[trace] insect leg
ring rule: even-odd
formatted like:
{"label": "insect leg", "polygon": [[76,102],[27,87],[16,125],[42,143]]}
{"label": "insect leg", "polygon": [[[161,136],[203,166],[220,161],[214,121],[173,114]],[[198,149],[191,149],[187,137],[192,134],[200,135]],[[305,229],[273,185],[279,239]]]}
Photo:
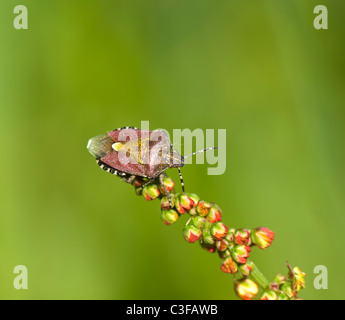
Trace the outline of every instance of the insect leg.
{"label": "insect leg", "polygon": [[178,167],[179,175],[181,183],[183,193],[185,193],[184,183],[180,168],[181,167]]}
{"label": "insect leg", "polygon": [[159,175],[159,177],[160,183],[165,193],[168,198],[169,204],[172,209],[173,206],[171,200],[170,194],[164,185],[163,180],[166,175],[167,174],[163,173]]}

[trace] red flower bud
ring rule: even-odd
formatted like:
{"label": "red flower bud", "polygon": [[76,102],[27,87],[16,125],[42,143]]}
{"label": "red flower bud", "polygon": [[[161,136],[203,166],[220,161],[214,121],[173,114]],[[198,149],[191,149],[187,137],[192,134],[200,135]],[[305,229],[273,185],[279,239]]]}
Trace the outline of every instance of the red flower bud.
{"label": "red flower bud", "polygon": [[218,250],[219,251],[221,252],[226,250],[228,248],[229,244],[229,242],[227,240],[223,239],[221,240],[220,240],[216,242],[216,246]]}
{"label": "red flower bud", "polygon": [[[169,193],[174,190],[175,183],[174,182],[170,177],[166,176],[167,177],[164,177],[162,182],[164,183],[162,184]],[[166,194],[166,193],[163,187],[161,186],[160,185],[160,190],[162,194]]]}
{"label": "red flower bud", "polygon": [[227,258],[223,260],[221,267],[221,270],[225,273],[232,273],[232,274],[236,273],[238,268],[237,264],[235,263],[231,257],[227,257]]}
{"label": "red flower bud", "polygon": [[235,261],[239,263],[247,263],[247,258],[249,257],[251,249],[250,247],[243,245],[238,245],[234,247],[232,251],[232,256]]}
{"label": "red flower bud", "polygon": [[207,216],[207,219],[211,222],[209,223],[213,223],[221,221],[221,209],[215,204],[213,204],[209,210],[209,212]]}
{"label": "red flower bud", "polygon": [[251,230],[251,238],[252,242],[256,245],[261,249],[264,249],[270,246],[272,241],[274,240],[274,232],[269,229],[264,227],[259,227],[261,228],[258,228]]}
{"label": "red flower bud", "polygon": [[189,225],[185,227],[183,231],[184,237],[188,242],[193,243],[198,240],[199,240],[202,234],[201,230],[192,225]]}
{"label": "red flower bud", "polygon": [[177,211],[181,214],[185,213],[185,212],[190,210],[198,204],[199,198],[197,195],[193,194],[185,194],[185,193],[177,196],[176,203],[176,207]]}
{"label": "red flower bud", "polygon": [[228,229],[224,224],[220,222],[217,222],[213,224],[211,228],[211,234],[216,240],[220,240],[224,238],[226,235],[228,231]]}
{"label": "red flower bud", "polygon": [[234,236],[235,243],[241,245],[247,245],[249,241],[250,237],[250,234],[248,230],[244,229],[238,229],[240,230],[236,230]]}
{"label": "red flower bud", "polygon": [[196,207],[197,212],[201,217],[207,216],[208,213],[211,207],[211,204],[203,200],[199,201]]}

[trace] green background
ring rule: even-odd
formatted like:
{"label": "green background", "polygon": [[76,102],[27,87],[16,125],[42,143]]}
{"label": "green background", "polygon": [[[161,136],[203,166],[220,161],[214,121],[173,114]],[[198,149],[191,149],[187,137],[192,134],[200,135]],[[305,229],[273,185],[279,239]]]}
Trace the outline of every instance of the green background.
{"label": "green background", "polygon": [[[307,272],[306,287],[300,296],[306,299],[343,299],[344,295],[345,154],[344,150],[345,86],[344,58],[345,4],[343,0],[296,0],[224,1],[187,0],[143,1],[1,0],[0,5],[0,131],[1,135],[0,238],[0,299],[235,299],[232,277],[220,272],[220,258],[184,241],[182,233],[185,218],[168,227],[160,221],[159,201],[148,202],[135,195],[132,187],[100,169],[85,147],[89,138],[121,126],[140,126],[141,120],[150,120],[150,129],[165,128],[172,134],[173,129],[227,129],[227,170],[222,176],[207,176],[207,165],[189,165],[182,170],[188,191],[197,193],[203,199],[216,202],[223,209],[223,222],[234,228],[264,226],[276,231],[276,239],[268,250],[253,249],[251,257],[270,280],[279,272],[286,273],[285,260]],[[329,30],[318,30],[313,27],[314,5],[327,5],[329,12]],[[20,4],[28,5],[29,30],[15,30],[13,8]],[[21,264],[27,266],[29,274],[29,290],[15,290],[13,268]],[[329,290],[315,290],[313,268],[321,264],[328,268]],[[176,180],[178,170],[170,170],[169,174]]]}

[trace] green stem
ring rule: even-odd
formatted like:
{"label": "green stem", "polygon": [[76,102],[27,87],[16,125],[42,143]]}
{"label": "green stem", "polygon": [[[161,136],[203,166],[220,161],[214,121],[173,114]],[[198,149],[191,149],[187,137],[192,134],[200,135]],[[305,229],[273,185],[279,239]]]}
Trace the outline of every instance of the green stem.
{"label": "green stem", "polygon": [[251,261],[247,263],[252,267],[252,270],[250,274],[254,281],[263,289],[267,289],[269,286],[269,282],[254,263],[254,262]]}

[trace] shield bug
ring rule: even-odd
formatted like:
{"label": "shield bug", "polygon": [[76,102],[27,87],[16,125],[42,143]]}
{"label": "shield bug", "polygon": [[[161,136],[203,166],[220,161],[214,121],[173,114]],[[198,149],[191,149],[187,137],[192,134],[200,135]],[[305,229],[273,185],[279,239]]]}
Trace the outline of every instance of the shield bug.
{"label": "shield bug", "polygon": [[137,177],[145,178],[148,180],[141,186],[144,186],[159,178],[162,186],[170,201],[169,193],[165,188],[162,181],[166,174],[164,171],[169,168],[178,168],[183,192],[184,192],[184,185],[180,167],[185,166],[185,158],[189,157],[208,150],[217,149],[218,147],[209,148],[198,151],[184,157],[176,150],[173,147],[166,132],[162,130],[156,130],[152,131],[139,129],[134,127],[122,127],[109,132],[107,134],[96,136],[88,141],[87,149],[95,157],[98,164],[102,169],[110,173],[120,176],[126,182],[132,184]]}

